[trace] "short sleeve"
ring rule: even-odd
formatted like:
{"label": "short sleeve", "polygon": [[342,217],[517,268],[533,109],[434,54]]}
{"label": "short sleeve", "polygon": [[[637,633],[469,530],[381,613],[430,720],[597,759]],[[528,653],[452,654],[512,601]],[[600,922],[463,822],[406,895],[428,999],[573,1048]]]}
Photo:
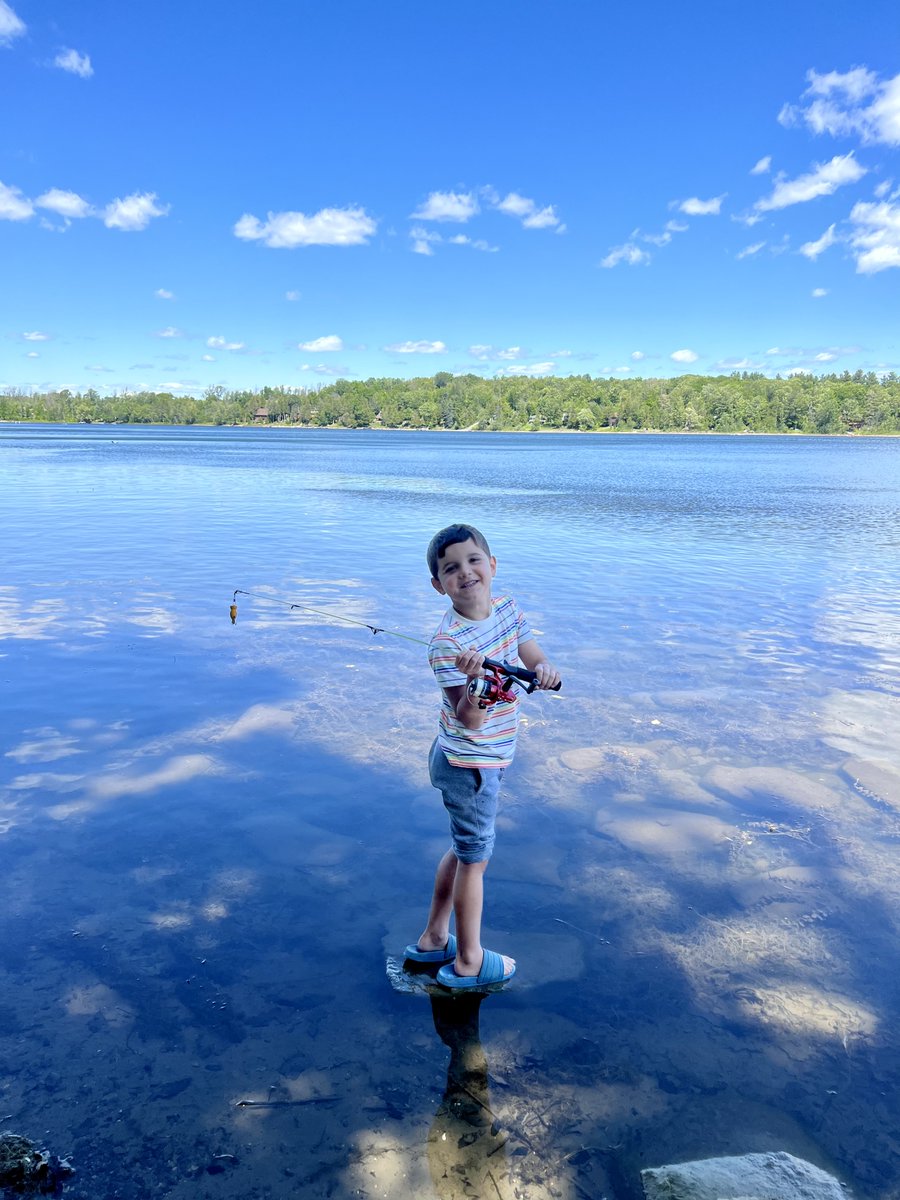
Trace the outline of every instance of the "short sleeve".
{"label": "short sleeve", "polygon": [[459,649],[458,644],[448,636],[438,633],[430,643],[428,652],[429,662],[439,686],[444,689],[457,686],[465,686],[468,681],[464,673],[458,670],[455,664],[455,659]]}

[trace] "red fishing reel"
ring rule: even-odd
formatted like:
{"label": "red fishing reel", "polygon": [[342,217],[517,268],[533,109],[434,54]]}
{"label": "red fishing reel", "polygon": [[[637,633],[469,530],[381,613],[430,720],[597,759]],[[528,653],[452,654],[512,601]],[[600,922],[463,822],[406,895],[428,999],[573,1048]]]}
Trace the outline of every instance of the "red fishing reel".
{"label": "red fishing reel", "polygon": [[[538,688],[538,678],[535,672],[506,662],[485,658],[483,663],[486,673],[484,677],[471,679],[467,687],[468,696],[477,701],[479,708],[485,708],[501,700],[509,702],[515,700],[514,686],[519,686],[529,695]],[[562,685],[558,682],[552,690],[559,691]]]}
{"label": "red fishing reel", "polygon": [[515,694],[512,689],[514,681],[510,676],[502,677],[497,669],[493,667],[489,667],[485,676],[471,679],[466,687],[470,699],[477,702],[479,708],[484,709],[500,701],[512,702],[515,698]]}

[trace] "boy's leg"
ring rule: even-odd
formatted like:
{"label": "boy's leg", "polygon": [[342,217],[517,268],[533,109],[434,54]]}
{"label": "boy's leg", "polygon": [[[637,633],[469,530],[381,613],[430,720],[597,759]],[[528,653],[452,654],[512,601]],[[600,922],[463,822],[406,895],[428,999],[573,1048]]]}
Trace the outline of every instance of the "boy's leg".
{"label": "boy's leg", "polygon": [[[479,974],[482,965],[483,953],[481,942],[481,925],[483,905],[483,882],[488,863],[487,859],[480,862],[472,863],[457,862],[453,892],[453,906],[456,920],[457,952],[454,968],[459,976],[474,976]],[[514,967],[515,961],[503,955],[505,972],[509,973]]]}
{"label": "boy's leg", "polygon": [[432,900],[426,927],[417,942],[419,950],[428,951],[443,949],[447,945],[449,934],[449,921],[454,901],[454,887],[458,863],[456,856],[451,848],[441,859],[436,872]]}

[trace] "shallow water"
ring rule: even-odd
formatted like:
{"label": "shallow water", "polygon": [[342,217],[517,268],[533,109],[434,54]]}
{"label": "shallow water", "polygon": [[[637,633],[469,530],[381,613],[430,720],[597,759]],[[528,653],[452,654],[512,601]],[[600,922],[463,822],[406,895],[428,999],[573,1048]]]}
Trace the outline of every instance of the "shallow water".
{"label": "shallow water", "polygon": [[[74,1159],[70,1197],[582,1196],[637,1197],[640,1167],[708,1155],[784,1148],[834,1171],[864,1197],[900,1195],[898,998],[900,902],[900,440],[875,439],[396,434],[365,432],[0,426],[0,500],[4,517],[0,585],[0,1123]],[[518,958],[516,981],[483,1001],[450,999],[397,969],[397,956],[421,927],[434,863],[447,844],[443,812],[425,771],[437,704],[421,646],[241,596],[236,626],[227,619],[234,588],[280,596],[427,639],[442,610],[424,571],[424,547],[433,530],[457,518],[483,527],[499,560],[497,587],[516,594],[565,677],[562,693],[523,699],[524,723],[487,881],[486,943]]]}

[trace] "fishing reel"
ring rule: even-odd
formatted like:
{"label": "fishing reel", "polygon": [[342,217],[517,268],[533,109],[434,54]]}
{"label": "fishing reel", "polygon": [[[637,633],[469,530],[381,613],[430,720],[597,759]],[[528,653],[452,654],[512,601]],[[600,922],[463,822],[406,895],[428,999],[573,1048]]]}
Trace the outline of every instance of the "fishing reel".
{"label": "fishing reel", "polygon": [[479,709],[484,709],[500,701],[512,702],[516,698],[511,686],[515,681],[510,677],[502,677],[496,669],[488,669],[488,673],[484,676],[470,679],[466,689],[470,700],[477,702]]}
{"label": "fishing reel", "polygon": [[[467,692],[470,698],[478,703],[478,708],[485,708],[499,701],[511,702],[515,700],[514,686],[519,686],[529,695],[538,688],[537,674],[525,668],[513,666],[509,663],[485,658],[483,664],[486,674],[482,677],[471,679],[467,686]],[[552,689],[558,691],[561,687],[561,682]]]}

